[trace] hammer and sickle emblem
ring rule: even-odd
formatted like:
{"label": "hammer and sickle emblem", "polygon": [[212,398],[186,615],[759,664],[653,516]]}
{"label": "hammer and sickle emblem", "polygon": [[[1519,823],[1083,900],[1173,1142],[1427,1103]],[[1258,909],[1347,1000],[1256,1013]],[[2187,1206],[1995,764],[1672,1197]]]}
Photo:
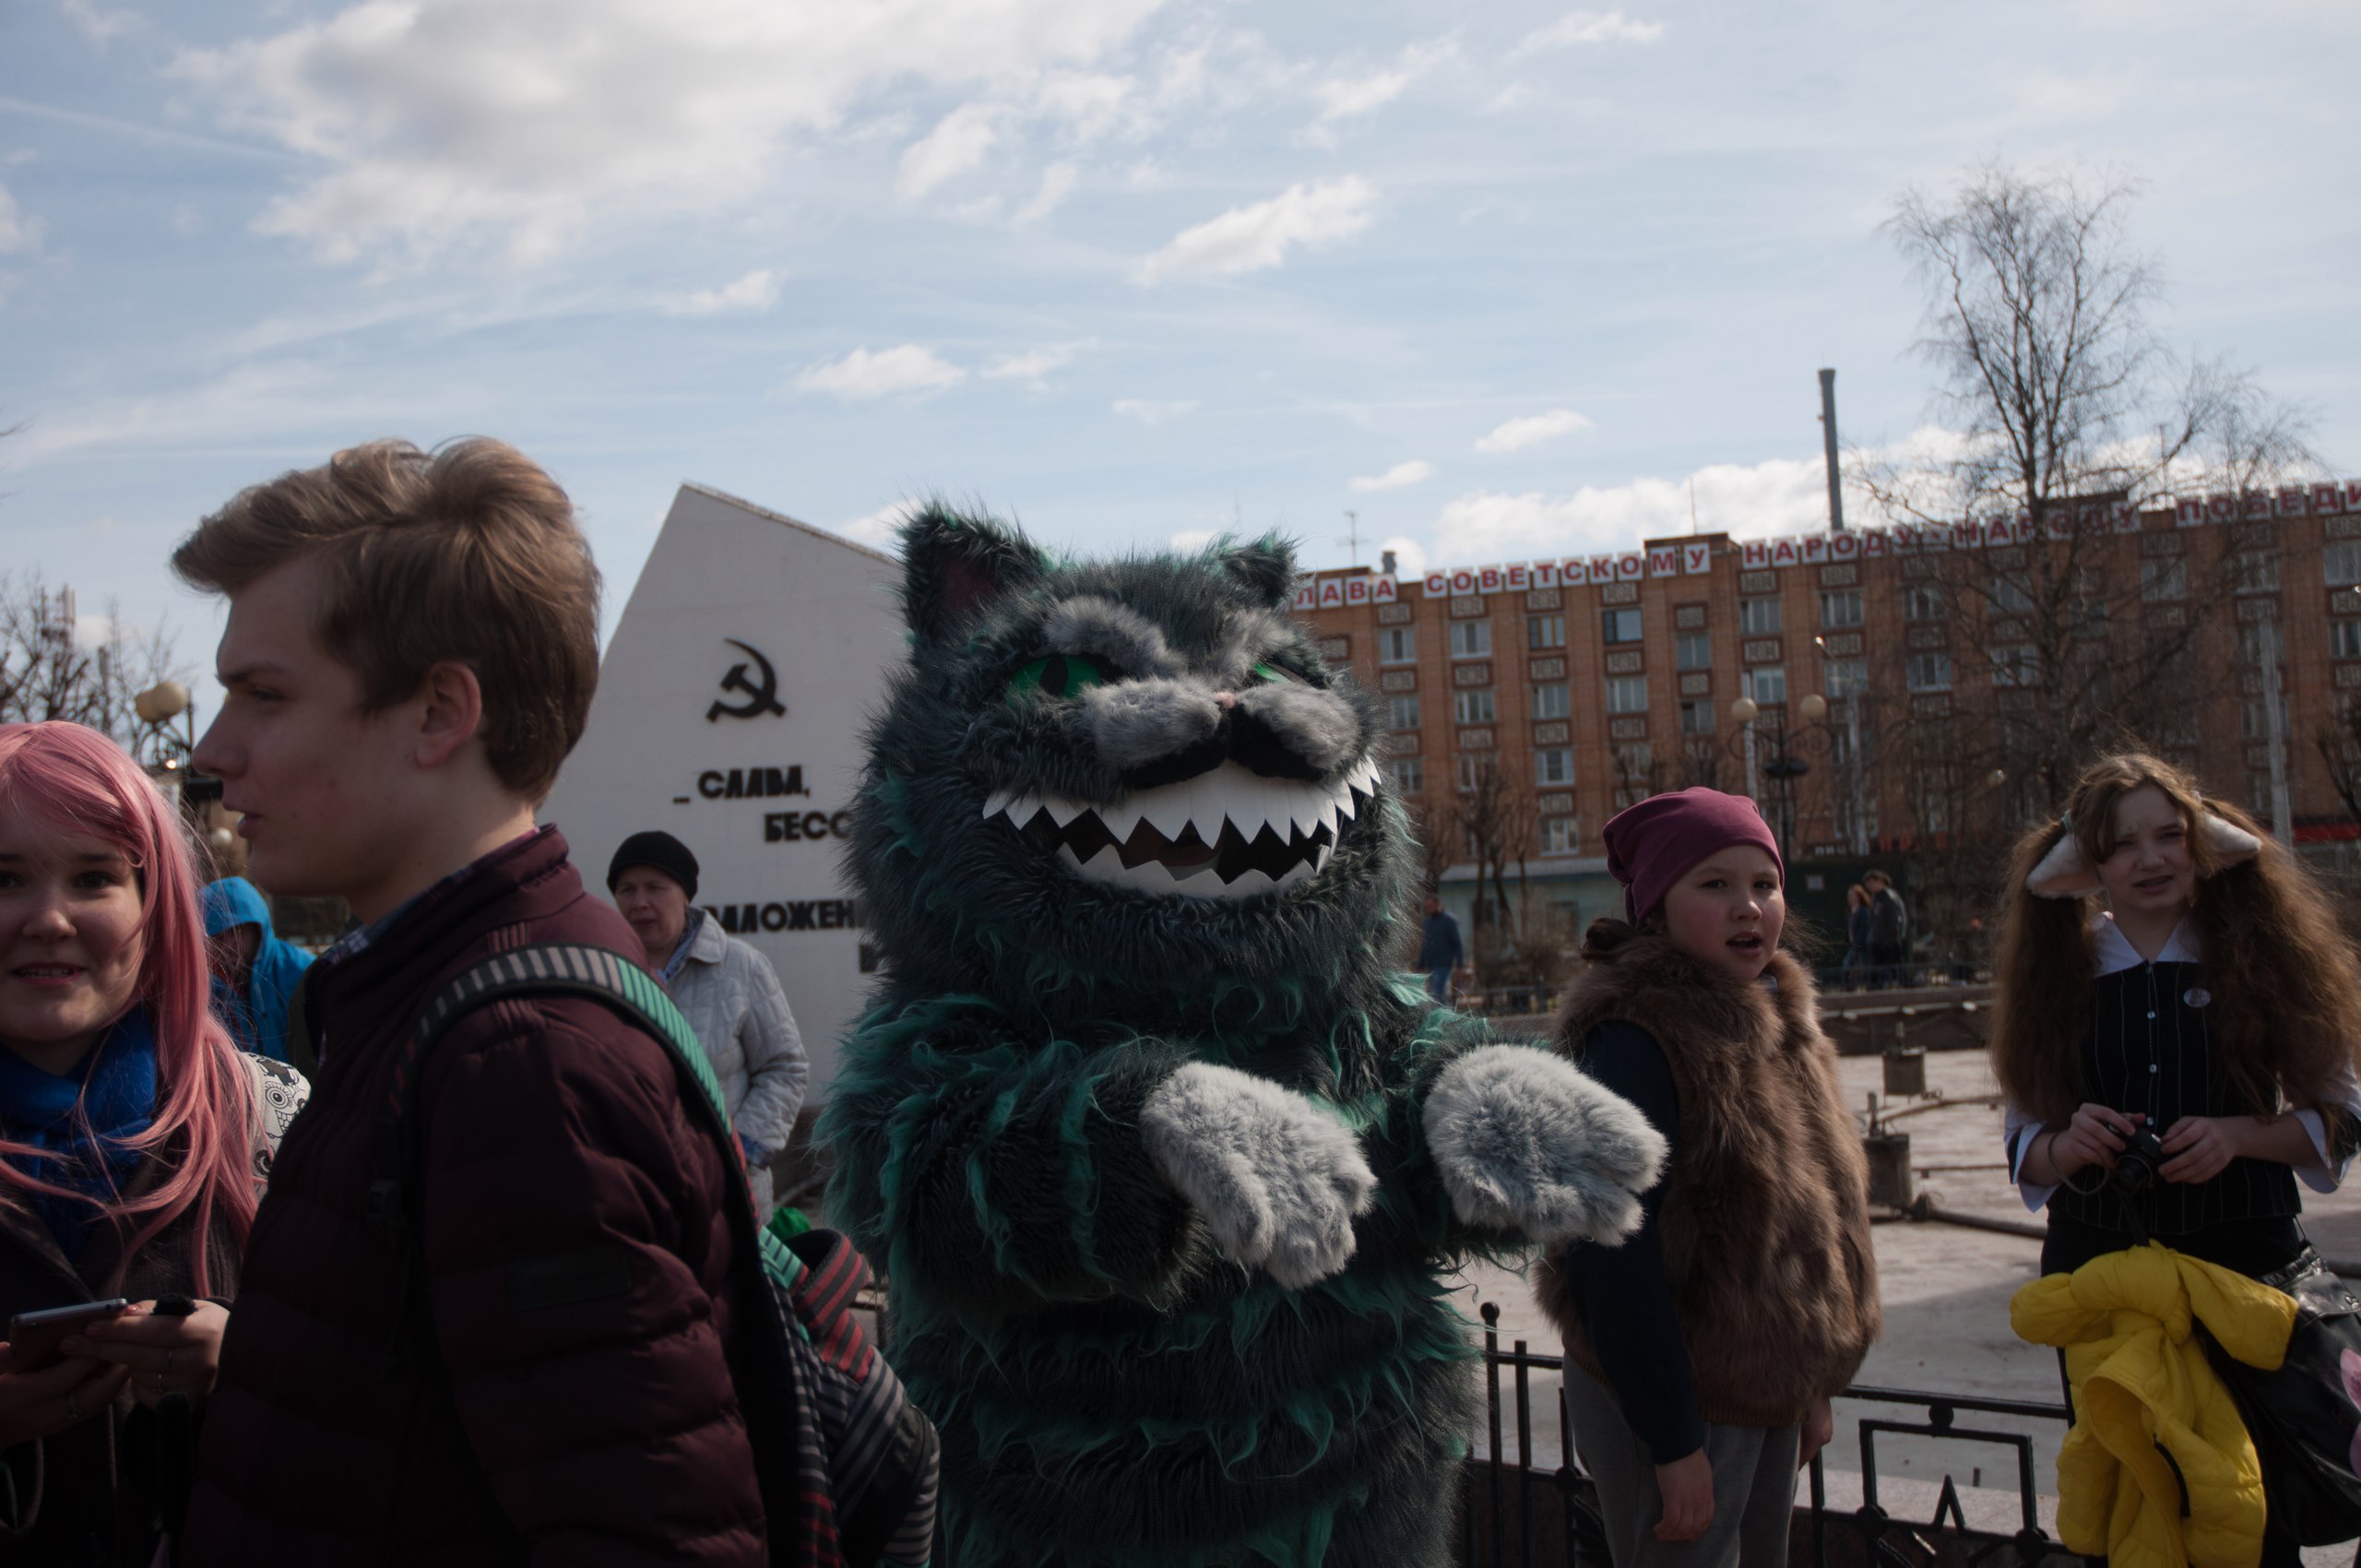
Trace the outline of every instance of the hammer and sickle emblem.
{"label": "hammer and sickle emblem", "polygon": [[752,681],[748,677],[749,665],[743,661],[733,663],[719,683],[723,693],[743,693],[745,701],[735,706],[717,699],[706,714],[709,723],[724,716],[739,719],[753,719],[769,715],[784,716],[789,709],[776,697],[777,676],[771,663],[759,650],[735,638],[724,638],[728,645],[742,650],[750,657],[760,675]]}

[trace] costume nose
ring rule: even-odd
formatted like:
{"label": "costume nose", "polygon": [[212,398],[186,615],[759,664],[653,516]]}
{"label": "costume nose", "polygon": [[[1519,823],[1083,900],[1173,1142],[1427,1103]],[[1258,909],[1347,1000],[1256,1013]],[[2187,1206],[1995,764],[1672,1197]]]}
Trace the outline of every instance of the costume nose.
{"label": "costume nose", "polygon": [[1214,699],[1218,706],[1226,711],[1236,709],[1239,699],[1237,694],[1231,691],[1220,691],[1214,694]]}

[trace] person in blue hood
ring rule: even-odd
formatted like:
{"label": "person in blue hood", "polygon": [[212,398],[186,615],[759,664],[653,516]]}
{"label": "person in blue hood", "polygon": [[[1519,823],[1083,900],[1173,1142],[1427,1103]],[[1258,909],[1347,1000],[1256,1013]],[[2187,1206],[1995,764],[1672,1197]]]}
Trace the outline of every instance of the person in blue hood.
{"label": "person in blue hood", "polygon": [[216,1009],[241,1049],[279,1061],[288,1061],[287,1036],[289,1004],[314,956],[275,935],[267,902],[259,890],[241,876],[216,881],[203,888],[201,904],[214,967],[213,994]]}

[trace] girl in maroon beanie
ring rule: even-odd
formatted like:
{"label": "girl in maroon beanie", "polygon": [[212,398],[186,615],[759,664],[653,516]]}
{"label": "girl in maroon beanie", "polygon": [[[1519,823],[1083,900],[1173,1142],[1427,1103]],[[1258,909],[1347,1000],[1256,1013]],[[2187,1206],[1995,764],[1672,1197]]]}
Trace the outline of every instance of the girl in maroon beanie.
{"label": "girl in maroon beanie", "polygon": [[1654,796],[1616,815],[1604,829],[1611,873],[1625,888],[1628,920],[1594,922],[1560,1020],[1560,1046],[1595,1079],[1637,1105],[1672,1146],[1663,1177],[1643,1198],[1644,1222],[1619,1248],[1580,1242],[1541,1263],[1538,1297],[1567,1342],[1565,1394],[1583,1464],[1595,1481],[1615,1568],[1781,1568],[1798,1471],[1832,1435],[1831,1397],[1849,1383],[1880,1328],[1863,1158],[1807,969],[1782,949],[1784,869],[1776,844],[1751,800],[1703,788]]}

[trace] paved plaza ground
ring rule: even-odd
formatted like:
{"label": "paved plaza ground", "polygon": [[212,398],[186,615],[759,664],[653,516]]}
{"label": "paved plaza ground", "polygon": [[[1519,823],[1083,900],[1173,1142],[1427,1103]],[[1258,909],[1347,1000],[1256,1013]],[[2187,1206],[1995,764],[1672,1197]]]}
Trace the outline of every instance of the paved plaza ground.
{"label": "paved plaza ground", "polygon": [[[1864,1384],[1957,1395],[2058,1402],[2061,1396],[2055,1352],[2019,1341],[2008,1325],[2009,1297],[2037,1274],[2038,1240],[1943,1224],[1896,1220],[1875,1226],[1886,1332],[1857,1379]],[[1952,1051],[1928,1055],[1928,1080],[1929,1109],[1902,1117],[1892,1127],[1910,1133],[1916,1186],[1945,1210],[2037,1225],[2008,1183],[2000,1152],[2001,1115],[1982,1052]],[[2018,1526],[2014,1453],[2003,1444],[1885,1437],[1876,1438],[1879,1503],[1896,1517],[1930,1519],[1944,1476],[1956,1481],[1969,1521],[1979,1527],[2011,1531]],[[1512,1271],[1478,1267],[1469,1273],[1463,1300],[1471,1317],[1486,1301],[1500,1306],[1501,1344],[1525,1338],[1535,1351],[1556,1351],[1556,1341],[1524,1279]],[[1862,1502],[1862,1420],[1871,1418],[1921,1423],[1924,1412],[1845,1402],[1838,1407],[1837,1436],[1826,1462],[1830,1503],[1850,1510]],[[2361,1182],[2326,1198],[2306,1192],[2306,1225],[2324,1256],[2361,1259]],[[2031,1434],[2045,1529],[2054,1532],[2054,1459],[2065,1429],[2060,1421],[1961,1415],[1959,1425]],[[1554,1468],[1559,1456],[1556,1375],[1540,1372],[1533,1382],[1536,1463]],[[1868,1055],[1842,1063],[1848,1096],[1858,1111],[1881,1083],[1881,1061]],[[2306,1553],[2314,1568],[2354,1562],[2352,1548],[2322,1548]],[[1515,1455],[1513,1428],[1503,1452]]]}

